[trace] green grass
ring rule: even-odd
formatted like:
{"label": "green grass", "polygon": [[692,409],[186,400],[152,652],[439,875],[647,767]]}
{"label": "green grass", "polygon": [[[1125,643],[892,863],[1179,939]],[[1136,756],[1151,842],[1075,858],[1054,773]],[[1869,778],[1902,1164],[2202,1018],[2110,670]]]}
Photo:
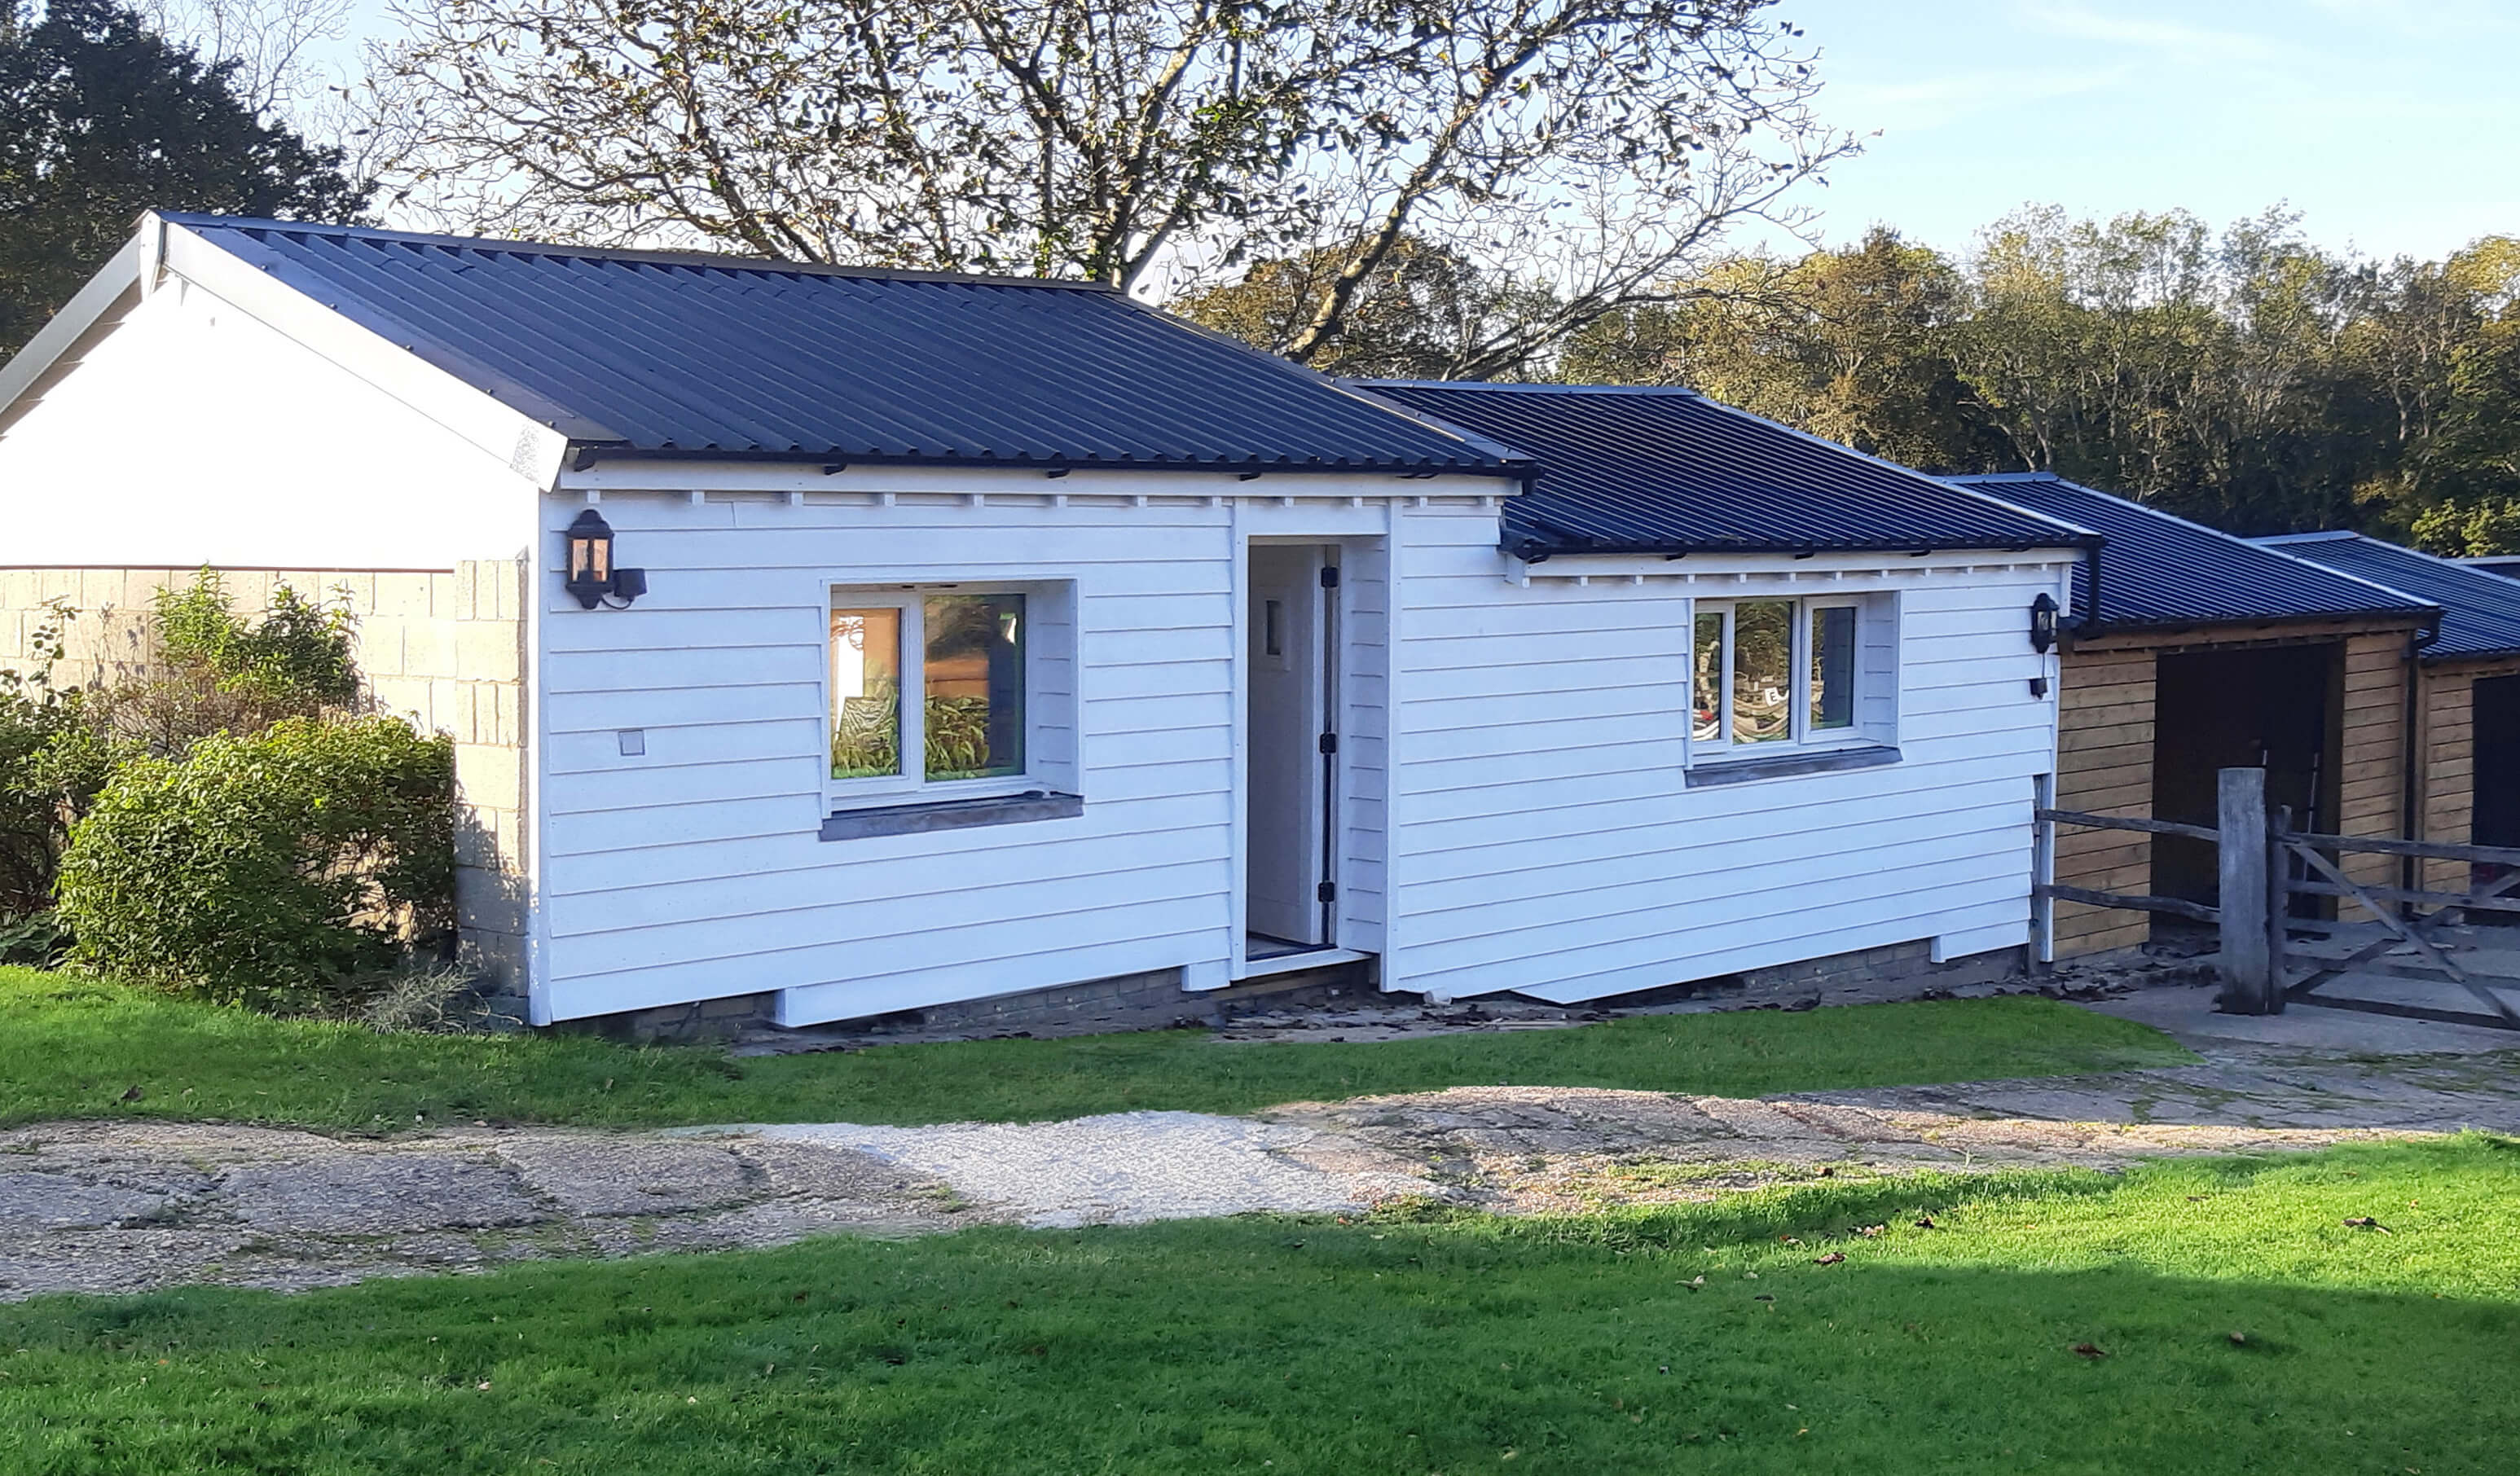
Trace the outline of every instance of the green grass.
{"label": "green grass", "polygon": [[[296,1297],[199,1289],[131,1299],[55,1298],[0,1310],[0,1468],[32,1476],[178,1472],[536,1472],[692,1476],[761,1472],[1069,1473],[1780,1472],[2505,1473],[2520,1467],[2508,1380],[2520,1334],[2520,1149],[2469,1138],[2271,1160],[2174,1161],[2126,1173],[1892,1181],[1767,1191],[1721,1203],[1558,1222],[1252,1220],[1061,1233],[992,1230],[901,1243],[828,1238],[775,1252],[522,1268],[474,1278],[388,1281]],[[2346,1228],[2368,1214],[2395,1233]]]}
{"label": "green grass", "polygon": [[2029,997],[1830,1009],[1638,1017],[1563,1031],[1466,1034],[1389,1043],[1226,1044],[1194,1031],[886,1047],[852,1052],[735,1060],[710,1048],[638,1049],[587,1037],[452,1037],[398,1035],[202,1006],[77,975],[0,969],[0,1122],[124,1116],[282,1123],[354,1132],[469,1120],[640,1126],[748,1121],[1038,1120],[1149,1107],[1239,1113],[1286,1101],[1496,1084],[1622,1088],[1731,1095],[2089,1072],[2188,1062],[2195,1058],[2157,1031]]}

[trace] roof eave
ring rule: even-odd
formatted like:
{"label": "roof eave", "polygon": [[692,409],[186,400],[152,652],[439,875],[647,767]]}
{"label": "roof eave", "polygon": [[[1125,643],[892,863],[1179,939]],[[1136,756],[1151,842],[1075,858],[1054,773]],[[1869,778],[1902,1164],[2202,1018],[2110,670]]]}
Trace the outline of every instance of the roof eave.
{"label": "roof eave", "polygon": [[2076,623],[2071,627],[2078,636],[2090,637],[2122,635],[2177,635],[2224,627],[2312,624],[2353,620],[2363,620],[2419,629],[2439,620],[2438,610],[2394,607],[2381,609],[2342,610],[2273,614],[2234,614],[2210,618],[2088,620]]}
{"label": "roof eave", "polygon": [[1511,541],[1505,550],[1520,558],[1525,548],[1546,558],[1596,556],[1652,556],[1675,559],[1695,556],[1747,555],[1789,555],[1797,558],[1838,554],[1874,554],[1915,556],[1939,553],[2032,553],[2044,550],[2079,550],[2100,546],[2097,535],[2081,535],[2074,541],[2022,542],[2018,540],[1942,539],[1892,542],[1827,543],[1762,541],[1713,543],[1661,540],[1631,542],[1562,543],[1528,537]]}
{"label": "roof eave", "polygon": [[135,294],[146,295],[146,280],[158,256],[154,233],[145,219],[142,228],[11,358],[0,366],[0,417],[42,379],[117,306]]}
{"label": "roof eave", "polygon": [[1120,460],[1083,456],[874,453],[839,450],[784,450],[742,448],[663,448],[636,446],[625,441],[573,441],[566,465],[581,471],[605,460],[644,460],[822,466],[835,470],[856,467],[912,467],[1042,471],[1125,471],[1191,472],[1246,475],[1385,475],[1408,480],[1453,475],[1513,480],[1528,477],[1529,466],[1517,463],[1361,463],[1144,459]]}

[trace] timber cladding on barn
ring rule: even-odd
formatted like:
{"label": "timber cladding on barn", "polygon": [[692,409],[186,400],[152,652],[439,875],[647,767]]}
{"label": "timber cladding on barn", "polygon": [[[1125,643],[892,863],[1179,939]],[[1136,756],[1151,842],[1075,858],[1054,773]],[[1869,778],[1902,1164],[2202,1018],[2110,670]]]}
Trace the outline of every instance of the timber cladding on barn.
{"label": "timber cladding on barn", "polygon": [[[2520,690],[2520,656],[2442,663],[2424,668],[2421,713],[2422,796],[2420,839],[2461,844],[2513,845],[2520,836],[2498,827],[2497,818],[2504,806],[2496,799],[2498,776],[2510,774],[2520,755],[2512,746],[2507,721],[2498,723],[2493,695]],[[2435,859],[2423,862],[2422,887],[2463,891],[2470,885],[2469,863]],[[2497,776],[2482,773],[2486,766],[2499,766]]]}
{"label": "timber cladding on barn", "polygon": [[[2322,760],[2307,793],[2338,834],[2379,836],[2404,835],[2410,621],[2366,620],[2215,626],[2177,632],[2132,630],[2070,643],[2062,657],[2056,808],[2084,813],[2211,824],[2211,814],[2157,814],[2166,771],[2204,762],[2205,738],[2185,715],[2163,712],[2162,664],[2165,658],[2322,648],[2331,652],[2324,735],[2316,739]],[[2158,895],[2166,882],[2155,863],[2163,842],[2147,834],[2063,826],[2056,836],[2052,880],[2057,884],[2121,895]],[[2053,904],[2052,937],[2058,959],[2138,947],[2151,936],[2151,918],[2144,913],[2059,900]],[[2357,881],[2393,883],[2396,863],[2388,857],[2356,854],[2341,863]],[[2447,748],[2435,748],[2442,772],[2428,786],[2452,777]],[[2464,777],[2455,799],[2464,826]],[[2452,802],[2428,790],[2431,808]],[[2454,756],[2464,761],[2463,737]]]}

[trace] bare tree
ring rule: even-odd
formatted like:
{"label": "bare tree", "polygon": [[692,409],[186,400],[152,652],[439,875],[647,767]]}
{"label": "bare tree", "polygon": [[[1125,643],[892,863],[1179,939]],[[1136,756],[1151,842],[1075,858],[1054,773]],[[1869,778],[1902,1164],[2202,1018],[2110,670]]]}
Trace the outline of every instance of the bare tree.
{"label": "bare tree", "polygon": [[1513,281],[1546,285],[1549,310],[1516,315],[1462,359],[1466,372],[1517,362],[1604,311],[1650,296],[1732,222],[1753,215],[1791,221],[1783,197],[1854,147],[1812,115],[1817,81],[1797,31],[1760,18],[1769,0],[418,0],[398,13],[409,35],[377,57],[378,95],[415,127],[390,178],[405,208],[457,224],[597,241],[716,245],[789,259],[1026,272],[1100,280],[1133,291],[1202,291],[1262,261],[1332,253],[1320,292],[1276,347],[1308,360],[1334,343],[1373,273],[1413,240]]}
{"label": "bare tree", "polygon": [[230,86],[238,98],[266,121],[281,117],[303,124],[303,113],[342,81],[316,65],[310,52],[321,43],[343,37],[353,0],[143,0],[135,7],[156,31],[212,61],[234,62]]}

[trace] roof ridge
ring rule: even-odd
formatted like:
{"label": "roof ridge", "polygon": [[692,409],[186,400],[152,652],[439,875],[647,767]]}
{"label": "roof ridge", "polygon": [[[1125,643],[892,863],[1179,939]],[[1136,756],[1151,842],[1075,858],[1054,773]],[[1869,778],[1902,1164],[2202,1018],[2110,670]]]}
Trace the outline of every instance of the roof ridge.
{"label": "roof ridge", "polygon": [[2494,582],[2477,585],[2481,589],[2493,589],[2498,585],[2516,583],[2506,576],[2492,573],[2463,561],[2353,530],[2328,530],[2318,532],[2269,536],[2261,540],[2251,540],[2262,545],[2354,542],[2370,545],[2393,554],[2410,557],[2461,577]]}
{"label": "roof ridge", "polygon": [[1679,385],[1639,385],[1572,384],[1543,382],[1431,380],[1397,378],[1348,378],[1341,381],[1363,388],[1418,388],[1449,391],[1580,395],[1677,396],[1716,403],[1701,391]]}
{"label": "roof ridge", "polygon": [[1118,288],[1102,283],[1063,279],[795,261],[719,252],[602,246],[398,231],[373,227],[160,210],[159,218],[192,229],[276,232],[541,257],[571,258],[739,272],[878,280],[900,280],[1091,292],[1135,301]]}
{"label": "roof ridge", "polygon": [[2272,547],[2285,544],[2362,540],[2381,543],[2386,540],[2366,539],[2366,535],[2351,530],[2315,530],[2313,531],[2260,536],[2247,540],[2262,547]]}

